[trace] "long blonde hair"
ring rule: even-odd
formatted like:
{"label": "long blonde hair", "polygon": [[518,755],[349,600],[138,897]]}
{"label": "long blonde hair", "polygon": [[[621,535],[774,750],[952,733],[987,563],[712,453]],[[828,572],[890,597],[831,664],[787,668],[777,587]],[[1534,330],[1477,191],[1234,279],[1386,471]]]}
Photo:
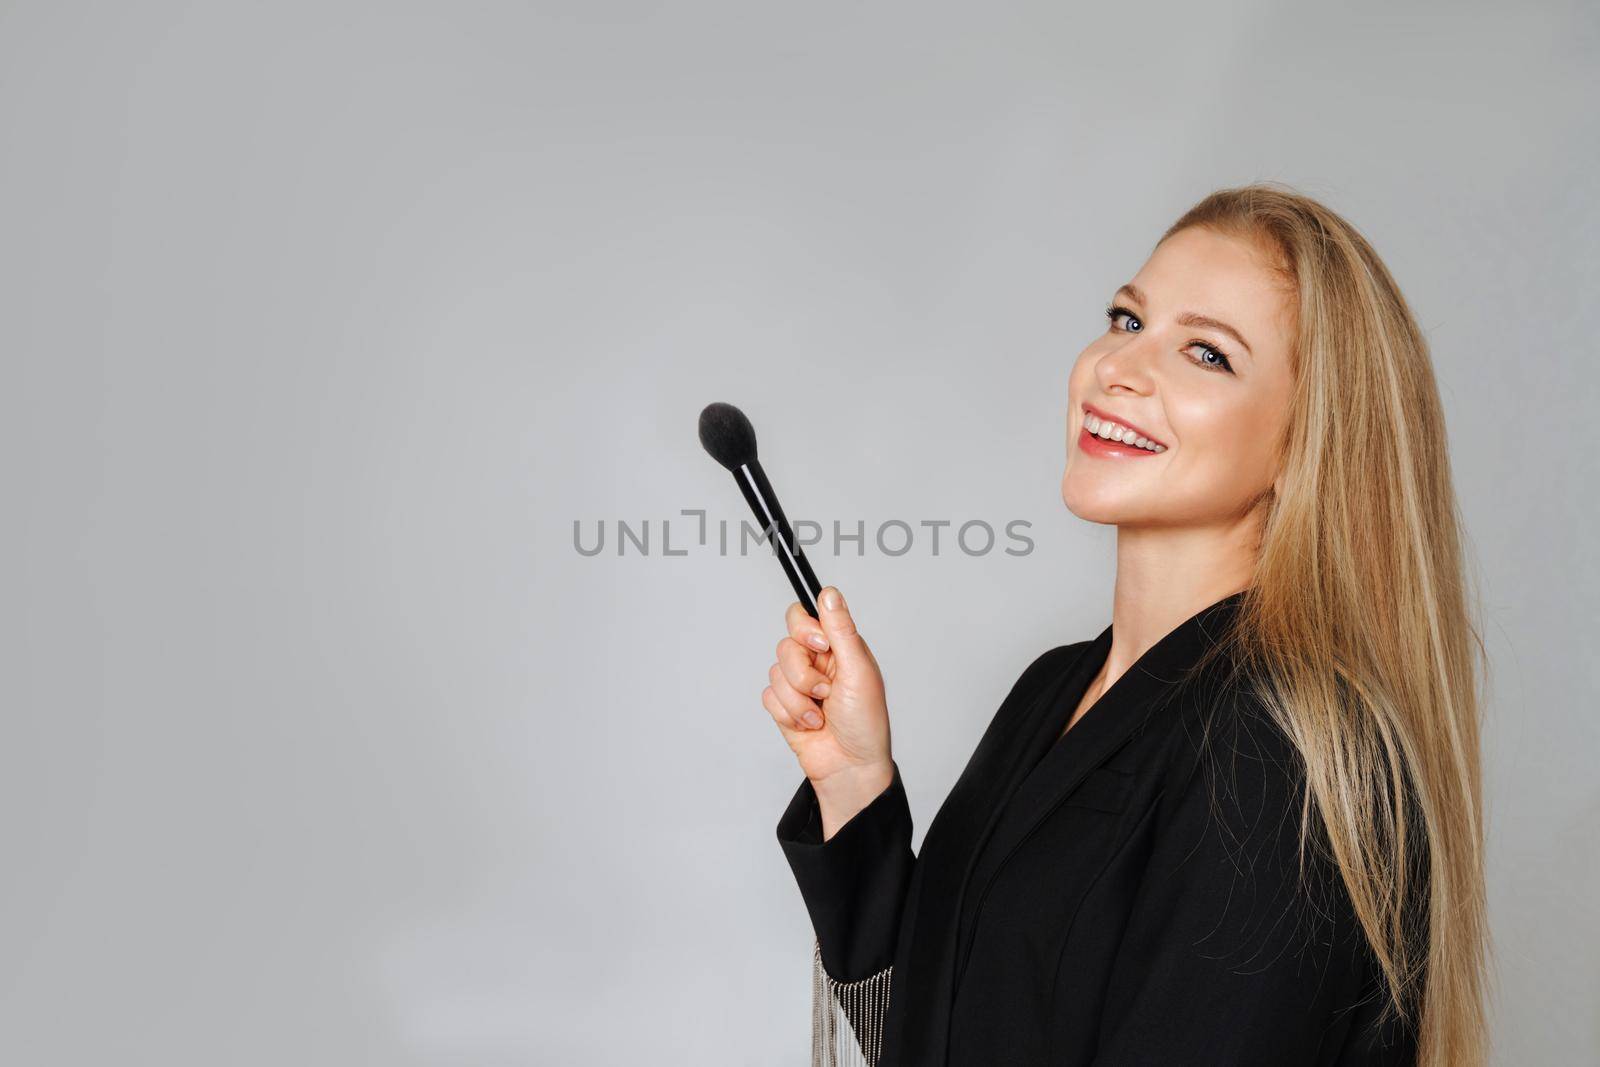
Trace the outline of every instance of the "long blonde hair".
{"label": "long blonde hair", "polygon": [[1293,354],[1294,392],[1281,449],[1281,490],[1268,489],[1253,505],[1265,511],[1257,571],[1235,614],[1227,646],[1257,685],[1263,707],[1304,756],[1306,791],[1301,813],[1301,850],[1314,812],[1326,830],[1324,846],[1339,868],[1387,990],[1384,1021],[1400,1018],[1416,1032],[1422,1067],[1480,1067],[1489,1045],[1485,1000],[1491,948],[1485,896],[1479,678],[1488,676],[1476,582],[1465,566],[1464,532],[1452,484],[1443,413],[1426,341],[1391,275],[1362,234],[1329,208],[1276,182],[1216,190],[1182,215],[1161,239],[1195,225],[1250,241],[1265,254],[1298,305]]}

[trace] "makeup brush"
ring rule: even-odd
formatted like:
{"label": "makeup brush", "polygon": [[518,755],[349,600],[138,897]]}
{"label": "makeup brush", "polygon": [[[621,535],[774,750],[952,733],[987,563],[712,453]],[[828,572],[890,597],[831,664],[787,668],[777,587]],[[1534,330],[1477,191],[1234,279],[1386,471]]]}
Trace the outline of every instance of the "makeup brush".
{"label": "makeup brush", "polygon": [[698,426],[699,439],[707,452],[732,474],[762,529],[769,532],[774,550],[799,600],[813,618],[818,618],[817,597],[822,587],[794,536],[779,501],[758,460],[756,438],[752,424],[741,410],[731,404],[716,402],[706,406],[700,414]]}

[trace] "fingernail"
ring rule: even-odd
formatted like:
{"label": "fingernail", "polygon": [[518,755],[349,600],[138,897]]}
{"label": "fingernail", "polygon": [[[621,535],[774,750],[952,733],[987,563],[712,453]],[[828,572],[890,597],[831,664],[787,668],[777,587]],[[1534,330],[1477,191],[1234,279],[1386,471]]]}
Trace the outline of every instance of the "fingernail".
{"label": "fingernail", "polygon": [[830,687],[828,683],[824,682],[819,682],[812,688],[811,695],[820,699],[826,697],[830,691]]}
{"label": "fingernail", "polygon": [[837,609],[839,602],[839,594],[831,588],[823,592],[821,599],[824,607],[830,610]]}
{"label": "fingernail", "polygon": [[809,644],[815,649],[819,651],[827,651],[829,647],[825,638],[821,634],[811,633],[807,639]]}
{"label": "fingernail", "polygon": [[813,729],[820,728],[822,724],[822,718],[817,712],[807,710],[802,717],[807,726]]}

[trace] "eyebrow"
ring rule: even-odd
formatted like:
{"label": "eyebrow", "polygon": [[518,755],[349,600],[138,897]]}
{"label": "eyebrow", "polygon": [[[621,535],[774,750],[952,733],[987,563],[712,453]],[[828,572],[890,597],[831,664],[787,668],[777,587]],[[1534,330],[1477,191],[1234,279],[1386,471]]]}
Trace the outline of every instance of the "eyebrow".
{"label": "eyebrow", "polygon": [[[1183,312],[1174,319],[1178,324],[1211,329],[1227,335],[1237,342],[1253,360],[1253,352],[1244,338],[1236,329],[1221,321],[1211,317],[1192,312]],[[1115,292],[1118,297],[1126,291],[1138,304],[1149,304],[1144,295],[1133,283],[1126,283]]]}

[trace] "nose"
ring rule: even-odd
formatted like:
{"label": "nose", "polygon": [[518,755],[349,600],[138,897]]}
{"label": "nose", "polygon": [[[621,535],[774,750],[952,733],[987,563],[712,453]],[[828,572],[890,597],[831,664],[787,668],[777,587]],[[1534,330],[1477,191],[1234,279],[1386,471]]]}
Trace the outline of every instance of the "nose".
{"label": "nose", "polygon": [[1126,339],[1114,348],[1100,355],[1094,366],[1094,375],[1099,386],[1107,395],[1128,394],[1145,395],[1153,391],[1155,362],[1158,348],[1154,338],[1138,335]]}

